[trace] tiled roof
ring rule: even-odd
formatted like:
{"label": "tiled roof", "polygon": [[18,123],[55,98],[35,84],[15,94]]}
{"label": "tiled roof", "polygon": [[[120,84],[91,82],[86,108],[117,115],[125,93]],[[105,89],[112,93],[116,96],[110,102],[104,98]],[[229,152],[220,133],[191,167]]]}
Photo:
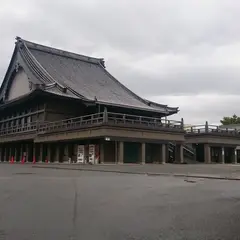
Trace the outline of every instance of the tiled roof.
{"label": "tiled roof", "polygon": [[[101,58],[94,58],[60,50],[30,42],[17,37],[17,45],[22,56],[36,77],[43,83],[47,85],[53,85],[58,87],[58,94],[62,91],[64,95],[70,93],[69,96],[76,97],[89,101],[93,101],[104,104],[139,109],[148,111],[159,112],[169,115],[177,112],[179,108],[170,108],[166,105],[159,104],[143,99],[132,92],[111,75],[106,69],[104,65],[104,60]],[[56,90],[49,90],[54,93]]]}

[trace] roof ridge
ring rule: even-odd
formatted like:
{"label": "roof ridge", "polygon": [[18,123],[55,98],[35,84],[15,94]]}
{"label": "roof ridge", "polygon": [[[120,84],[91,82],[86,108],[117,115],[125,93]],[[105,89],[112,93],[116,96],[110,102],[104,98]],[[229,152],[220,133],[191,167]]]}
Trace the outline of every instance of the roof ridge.
{"label": "roof ridge", "polygon": [[53,54],[71,58],[84,61],[89,62],[96,64],[100,64],[104,66],[105,68],[104,59],[105,58],[101,58],[91,57],[86,55],[78,54],[73,52],[67,51],[57,48],[55,48],[37,43],[26,40],[19,37],[15,37],[18,42],[24,42],[28,48],[45,52]]}

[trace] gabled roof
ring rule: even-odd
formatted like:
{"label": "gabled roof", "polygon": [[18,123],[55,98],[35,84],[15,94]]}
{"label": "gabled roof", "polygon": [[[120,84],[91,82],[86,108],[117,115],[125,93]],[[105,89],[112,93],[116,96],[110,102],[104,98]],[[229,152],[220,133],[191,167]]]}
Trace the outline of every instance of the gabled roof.
{"label": "gabled roof", "polygon": [[[9,78],[12,69],[18,64],[27,69],[27,73],[31,80],[34,84],[41,85],[44,90],[49,92],[93,102],[105,105],[110,105],[129,108],[133,108],[145,111],[158,112],[166,115],[170,115],[178,112],[178,108],[171,108],[166,105],[155,103],[144,99],[138,96],[122,84],[107,71],[105,67],[104,60],[101,58],[95,58],[77,54],[49,47],[27,41],[17,37],[17,41],[12,59],[4,80],[0,90],[0,100],[4,98],[7,90]],[[17,53],[19,55],[18,62],[15,61]]]}

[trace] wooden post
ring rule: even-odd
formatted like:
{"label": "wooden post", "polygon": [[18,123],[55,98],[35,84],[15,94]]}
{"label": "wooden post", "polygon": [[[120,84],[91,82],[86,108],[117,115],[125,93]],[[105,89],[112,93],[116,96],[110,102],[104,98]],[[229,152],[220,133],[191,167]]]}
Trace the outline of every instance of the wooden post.
{"label": "wooden post", "polygon": [[141,163],[144,164],[145,164],[146,158],[146,144],[145,143],[141,143]]}
{"label": "wooden post", "polygon": [[7,160],[7,146],[5,144],[4,149],[4,162],[8,161]]}
{"label": "wooden post", "polygon": [[178,163],[183,163],[184,161],[183,149],[183,145],[181,144],[176,144],[175,149],[175,153],[176,159]]}
{"label": "wooden post", "polygon": [[233,154],[232,152],[233,157],[231,158],[233,158],[232,162],[233,164],[237,164],[237,152],[236,148],[233,148],[233,152],[232,150]]}
{"label": "wooden post", "polygon": [[50,142],[47,146],[47,158],[48,162],[51,162],[52,158],[51,160],[51,146]]}
{"label": "wooden post", "polygon": [[221,156],[220,162],[223,164],[225,163],[225,148],[223,147],[222,146],[221,151],[220,157]]}
{"label": "wooden post", "polygon": [[61,162],[60,159],[60,150],[58,142],[56,145],[55,152],[55,161],[60,162]]}
{"label": "wooden post", "polygon": [[[43,150],[43,145],[41,142],[39,149],[39,155],[40,159],[39,160],[40,162],[44,162],[43,156],[43,152],[44,148]],[[45,157],[45,156],[44,155],[44,157]]]}
{"label": "wooden post", "polygon": [[211,163],[211,148],[208,144],[204,144],[204,159],[205,163]]}
{"label": "wooden post", "polygon": [[108,114],[106,106],[104,109],[103,116],[103,122],[106,123],[108,122]]}
{"label": "wooden post", "polygon": [[14,159],[15,162],[17,162],[19,158],[18,157],[18,146],[16,144],[15,148]]}
{"label": "wooden post", "polygon": [[26,144],[26,162],[30,162],[30,158],[29,160],[30,154],[30,150],[31,152],[30,148],[30,144]]}
{"label": "wooden post", "polygon": [[104,159],[105,161],[104,156],[104,143],[100,143],[100,162],[103,163],[104,163]]}
{"label": "wooden post", "polygon": [[184,129],[184,120],[185,119],[181,118],[181,129]]}
{"label": "wooden post", "polygon": [[36,154],[37,150],[36,152],[36,147],[37,147],[35,143],[33,143],[33,148],[32,152],[33,152],[32,157],[33,159],[32,158],[33,163],[35,159],[36,163],[38,160]]}
{"label": "wooden post", "polygon": [[205,126],[205,132],[208,132],[209,128],[208,125],[208,121],[206,121]]}
{"label": "wooden post", "polygon": [[161,163],[164,164],[166,163],[166,154],[167,156],[166,151],[166,145],[164,142],[161,146]]}
{"label": "wooden post", "polygon": [[119,162],[117,163],[123,164],[124,162],[124,142],[120,141],[122,142],[119,142],[118,154],[118,158]]}

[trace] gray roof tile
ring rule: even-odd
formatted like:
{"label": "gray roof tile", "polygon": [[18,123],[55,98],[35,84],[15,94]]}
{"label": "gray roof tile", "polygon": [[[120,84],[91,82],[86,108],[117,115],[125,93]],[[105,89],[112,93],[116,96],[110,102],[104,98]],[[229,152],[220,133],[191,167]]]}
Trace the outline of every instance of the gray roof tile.
{"label": "gray roof tile", "polygon": [[94,58],[60,50],[44,46],[17,38],[17,45],[19,45],[20,52],[25,61],[29,66],[29,67],[39,79],[44,84],[50,85],[56,83],[60,89],[66,87],[67,91],[62,93],[59,89],[55,90],[51,88],[50,92],[71,97],[77,97],[88,100],[97,102],[125,107],[130,107],[143,110],[163,113],[167,115],[178,112],[178,108],[172,108],[143,99],[135,94],[127,88],[116,79],[105,69],[103,58]]}

